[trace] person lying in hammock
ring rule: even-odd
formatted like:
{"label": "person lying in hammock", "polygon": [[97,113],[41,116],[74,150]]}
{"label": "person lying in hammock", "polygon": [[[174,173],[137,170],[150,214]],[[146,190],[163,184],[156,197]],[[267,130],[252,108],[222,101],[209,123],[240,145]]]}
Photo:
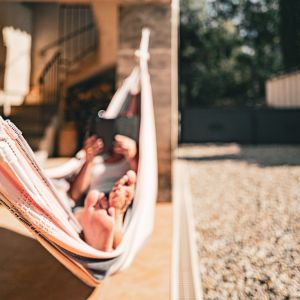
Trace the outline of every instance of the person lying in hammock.
{"label": "person lying in hammock", "polygon": [[111,251],[118,246],[122,239],[123,218],[126,211],[133,199],[136,179],[136,175],[135,172],[130,170],[118,181],[116,183],[112,191],[110,192],[108,202],[104,193],[96,190],[93,190],[89,192],[84,202],[84,207],[77,216],[77,217],[83,228],[83,239],[91,246],[102,251]]}
{"label": "person lying in hammock", "polygon": [[103,148],[103,141],[95,136],[90,137],[85,141],[83,149],[86,154],[86,160],[80,171],[72,181],[70,186],[69,193],[70,197],[76,202],[80,202],[87,191],[90,191],[84,201],[84,208],[76,215],[83,228],[84,238],[87,243],[97,249],[105,251],[109,251],[118,246],[122,239],[123,221],[126,210],[133,200],[136,180],[137,162],[137,147],[135,141],[125,136],[120,135],[116,135],[112,153],[106,157],[100,156]]}

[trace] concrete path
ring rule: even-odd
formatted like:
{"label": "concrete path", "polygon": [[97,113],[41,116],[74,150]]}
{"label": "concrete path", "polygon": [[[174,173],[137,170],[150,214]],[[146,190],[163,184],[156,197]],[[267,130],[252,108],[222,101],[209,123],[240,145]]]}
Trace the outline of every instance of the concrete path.
{"label": "concrete path", "polygon": [[84,284],[66,269],[35,240],[32,237],[29,231],[14,217],[10,214],[6,208],[0,205],[0,299],[19,300],[37,300],[41,299],[46,300],[61,300],[74,299],[78,300],[85,299],[92,293],[93,289],[88,287]]}
{"label": "concrete path", "polygon": [[171,258],[172,213],[172,207],[170,203],[161,203],[157,205],[155,228],[151,238],[136,258],[132,266],[127,270],[109,278],[105,281],[100,289],[96,290],[89,300],[94,300],[98,299],[105,300],[154,300],[165,300],[170,299],[170,280]]}
{"label": "concrete path", "polygon": [[94,290],[88,287],[76,278],[34,240],[31,235],[4,207],[0,206],[0,299],[21,300],[49,299],[62,300],[70,299],[74,300],[89,299],[93,300],[136,299],[146,300],[151,299],[169,299],[171,246],[171,234],[172,212],[171,204],[158,204],[157,209],[155,230],[152,236],[129,269],[106,280],[101,286]]}

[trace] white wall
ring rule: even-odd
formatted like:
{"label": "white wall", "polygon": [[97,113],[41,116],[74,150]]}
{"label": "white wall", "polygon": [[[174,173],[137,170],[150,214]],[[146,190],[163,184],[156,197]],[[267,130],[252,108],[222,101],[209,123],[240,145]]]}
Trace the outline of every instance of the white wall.
{"label": "white wall", "polygon": [[285,108],[300,108],[300,71],[296,71],[298,72],[293,72],[282,75],[277,76],[270,79],[266,82],[266,88],[267,104],[272,107]]}
{"label": "white wall", "polygon": [[[55,50],[48,51],[47,56],[43,57],[40,54],[40,50],[45,46],[59,37],[59,13],[58,4],[52,3],[21,4],[19,3],[0,3],[0,27],[1,31],[0,48],[0,64],[5,63],[5,49],[3,43],[2,32],[2,28],[6,26],[12,26],[28,33],[32,36],[32,65],[31,84],[35,85],[45,64],[49,59]],[[3,80],[2,76],[4,75],[0,71],[0,89],[2,86]]]}
{"label": "white wall", "polygon": [[[2,27],[12,26],[16,29],[19,29],[31,35],[33,31],[32,16],[32,10],[25,5],[17,3],[0,3],[0,66],[5,64],[6,54],[6,50],[4,46],[2,32]],[[4,88],[3,87],[4,73],[4,69],[0,68],[0,89]]]}

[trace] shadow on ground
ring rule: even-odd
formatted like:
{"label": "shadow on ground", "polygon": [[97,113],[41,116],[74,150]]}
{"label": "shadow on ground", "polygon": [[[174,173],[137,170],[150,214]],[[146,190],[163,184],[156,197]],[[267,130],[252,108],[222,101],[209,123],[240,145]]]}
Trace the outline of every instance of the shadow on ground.
{"label": "shadow on ground", "polygon": [[28,237],[16,233],[7,229],[0,228],[0,299],[21,300],[33,300],[37,299],[50,300],[67,300],[65,299],[80,300],[86,299],[92,293],[93,289],[87,286],[66,269],[62,265],[34,240]]}
{"label": "shadow on ground", "polygon": [[261,146],[250,146],[234,145],[234,147],[223,145],[195,145],[191,146],[187,146],[181,147],[178,157],[178,159],[192,161],[220,161],[227,160],[244,161],[248,163],[252,163],[257,164],[263,167],[278,166],[296,166],[300,165],[300,146],[287,146],[283,145]]}

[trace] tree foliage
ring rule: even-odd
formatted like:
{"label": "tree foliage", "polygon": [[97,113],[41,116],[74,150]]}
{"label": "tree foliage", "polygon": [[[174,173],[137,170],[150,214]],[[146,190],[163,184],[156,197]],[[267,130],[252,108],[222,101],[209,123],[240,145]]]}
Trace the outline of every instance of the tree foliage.
{"label": "tree foliage", "polygon": [[300,1],[290,0],[280,0],[280,6],[281,24],[280,28],[281,38],[281,45],[282,49],[284,66],[286,70],[292,70],[300,67]]}
{"label": "tree foliage", "polygon": [[278,0],[216,0],[204,1],[202,6],[197,6],[193,0],[182,0],[181,7],[180,54],[180,89],[182,104],[199,105],[203,107],[223,106],[243,106],[262,105],[264,101],[265,85],[265,79],[282,69],[279,32],[279,5]]}

